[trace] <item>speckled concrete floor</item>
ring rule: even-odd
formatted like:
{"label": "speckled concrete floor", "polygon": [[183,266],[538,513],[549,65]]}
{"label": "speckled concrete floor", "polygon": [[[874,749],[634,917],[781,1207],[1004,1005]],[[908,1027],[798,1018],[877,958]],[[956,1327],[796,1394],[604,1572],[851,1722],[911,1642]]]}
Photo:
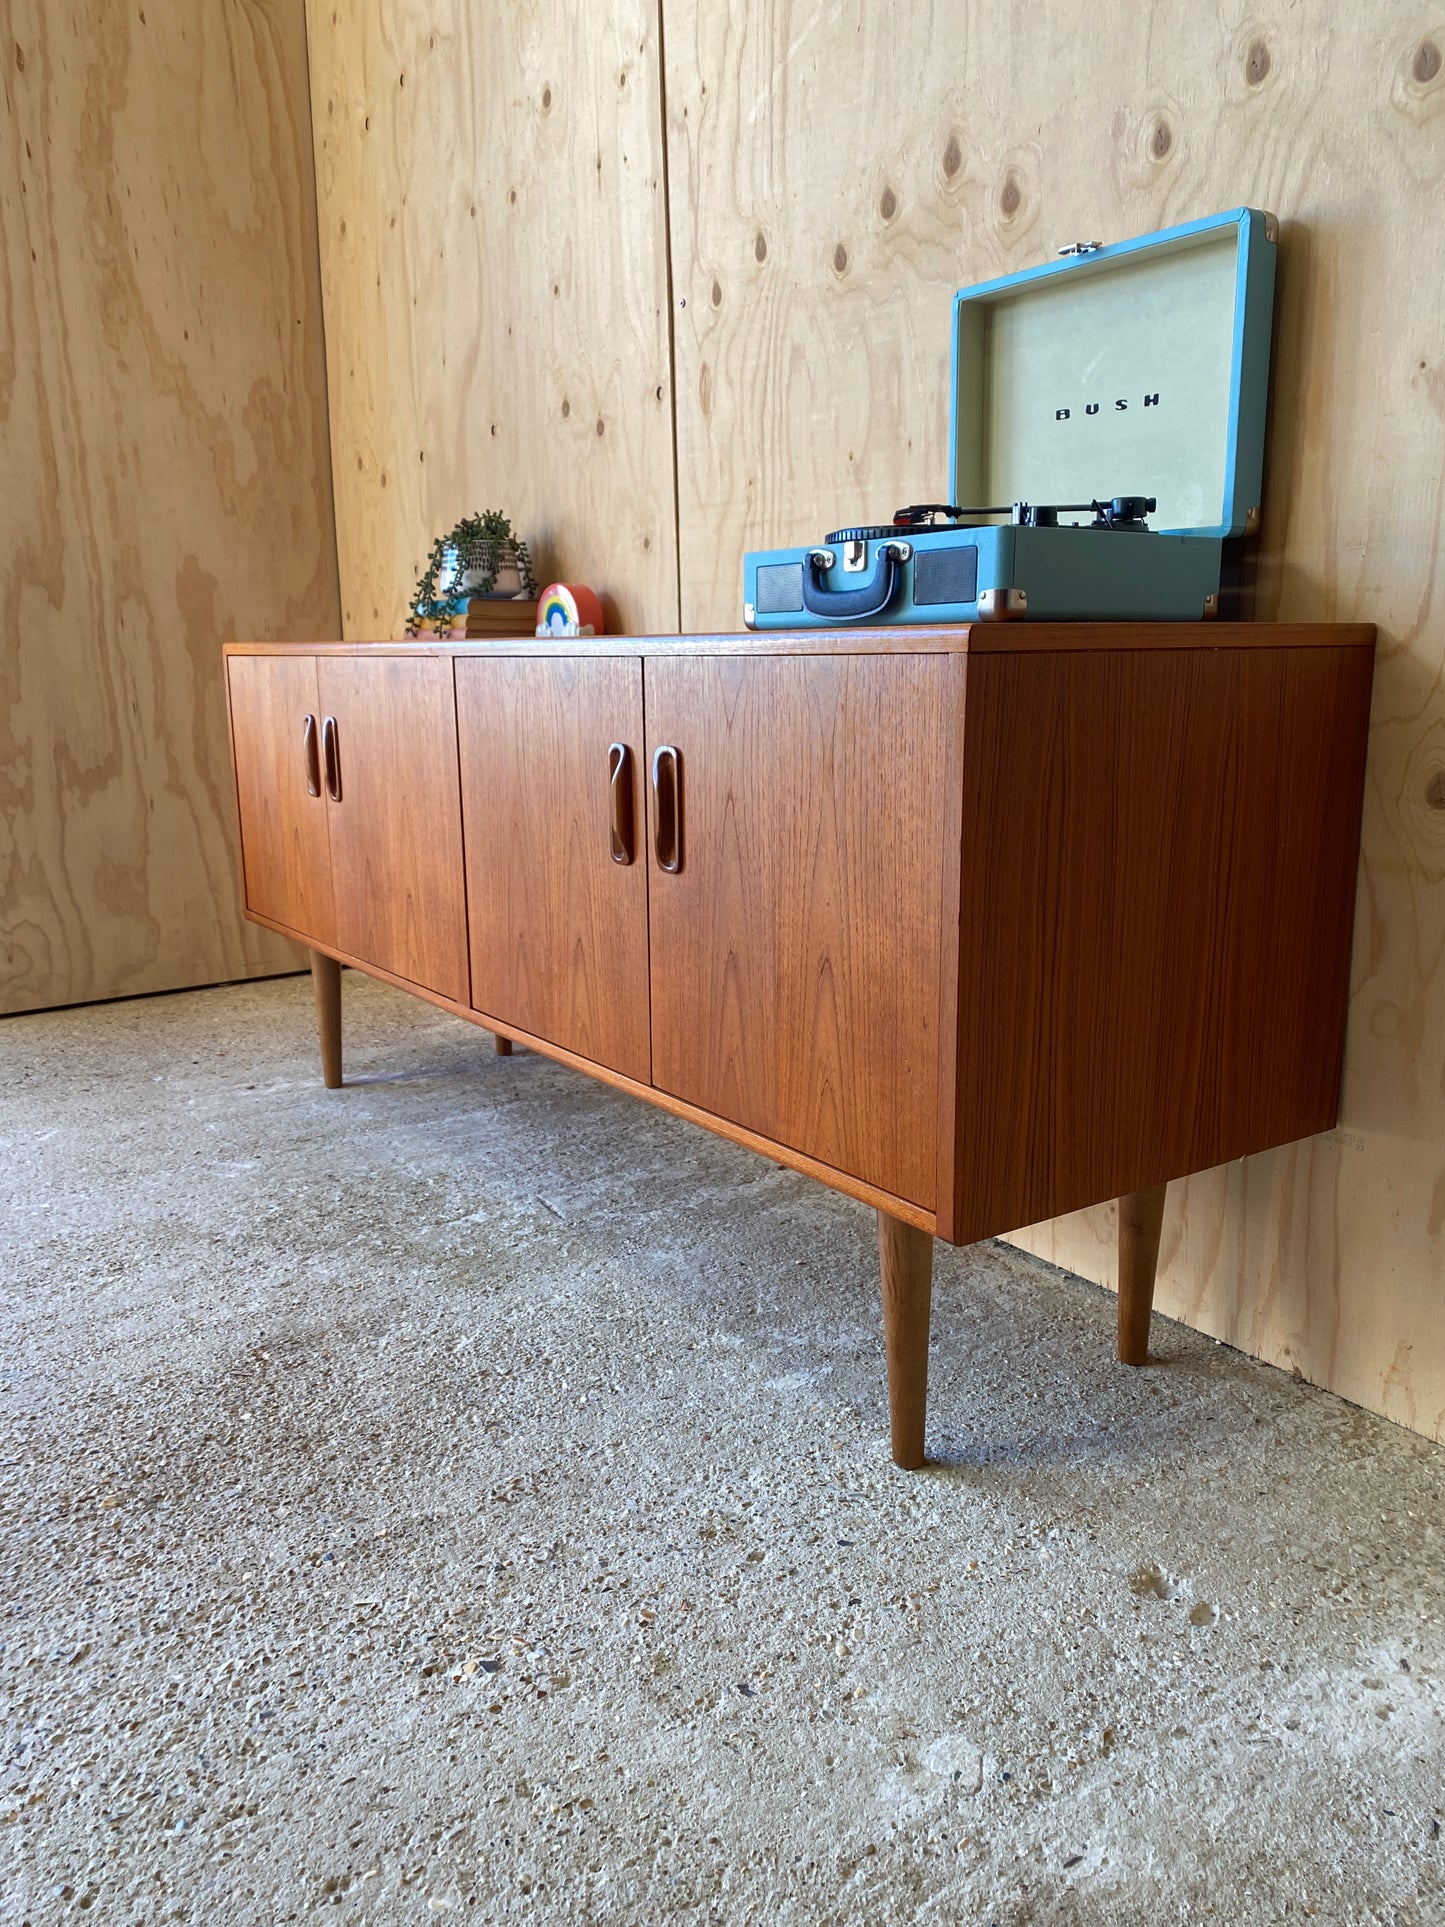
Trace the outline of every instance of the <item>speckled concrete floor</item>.
{"label": "speckled concrete floor", "polygon": [[1437,1921],[1445,1920],[1442,1451],[1161,1320],[1148,1373],[1113,1364],[1108,1297],[998,1246],[938,1254],[928,1472],[889,1465],[872,1219],[861,1207],[528,1054],[496,1060],[488,1038],[377,984],[346,977],[349,1089],[319,1087],[308,981],[295,980],[21,1019],[0,1024],[0,1579],[1,1913],[4,1923],[472,1919],[862,1922]]}

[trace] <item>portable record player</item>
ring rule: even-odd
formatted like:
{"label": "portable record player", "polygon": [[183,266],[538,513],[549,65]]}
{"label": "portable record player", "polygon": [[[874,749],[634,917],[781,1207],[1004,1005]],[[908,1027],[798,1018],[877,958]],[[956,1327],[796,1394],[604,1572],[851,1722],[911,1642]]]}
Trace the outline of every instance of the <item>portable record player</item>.
{"label": "portable record player", "polygon": [[744,622],[753,629],[1020,619],[1196,619],[1217,609],[1223,542],[1258,527],[1276,258],[1274,217],[1246,208],[1115,245],[1077,244],[1051,264],[958,292],[954,299],[950,500],[897,510],[888,523],[839,528],[810,546],[745,555]]}

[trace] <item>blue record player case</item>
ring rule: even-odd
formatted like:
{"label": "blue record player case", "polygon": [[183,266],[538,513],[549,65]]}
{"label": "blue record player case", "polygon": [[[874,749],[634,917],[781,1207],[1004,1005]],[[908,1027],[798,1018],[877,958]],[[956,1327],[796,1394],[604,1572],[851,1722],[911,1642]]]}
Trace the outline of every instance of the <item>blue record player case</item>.
{"label": "blue record player case", "polygon": [[1011,619],[1196,619],[1216,609],[1223,542],[1256,529],[1260,510],[1276,255],[1274,217],[1246,208],[1106,247],[1083,246],[1044,266],[957,292],[953,307],[949,514],[897,516],[891,524],[840,529],[811,546],[747,554],[744,564],[744,621],[756,629]]}

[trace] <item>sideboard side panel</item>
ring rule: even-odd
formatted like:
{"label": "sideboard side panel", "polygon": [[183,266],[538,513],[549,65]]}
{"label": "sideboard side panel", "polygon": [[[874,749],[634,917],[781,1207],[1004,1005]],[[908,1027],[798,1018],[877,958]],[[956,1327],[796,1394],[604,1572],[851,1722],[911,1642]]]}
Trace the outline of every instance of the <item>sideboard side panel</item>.
{"label": "sideboard side panel", "polygon": [[939,1218],[956,1242],[993,1235],[1329,1128],[1337,1118],[1373,651],[1367,647],[975,656],[970,663],[965,755],[962,920],[953,1210]]}

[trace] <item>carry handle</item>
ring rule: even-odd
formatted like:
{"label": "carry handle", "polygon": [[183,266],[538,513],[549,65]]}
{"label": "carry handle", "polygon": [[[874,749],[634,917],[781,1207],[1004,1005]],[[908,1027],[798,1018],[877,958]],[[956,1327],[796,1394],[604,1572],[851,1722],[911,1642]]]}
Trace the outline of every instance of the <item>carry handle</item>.
{"label": "carry handle", "polygon": [[341,780],[339,758],[339,733],[335,716],[327,716],[322,723],[322,744],[327,792],[331,800],[339,803],[342,799]]}
{"label": "carry handle", "polygon": [[654,797],[654,849],[658,868],[675,875],[682,869],[682,821],[681,758],[676,746],[664,745],[655,750],[652,766],[652,781]]}
{"label": "carry handle", "polygon": [[632,760],[630,749],[624,744],[614,742],[609,748],[608,761],[610,792],[610,851],[612,860],[619,865],[630,865],[634,859],[634,830]]}
{"label": "carry handle", "polygon": [[818,551],[810,551],[804,559],[802,588],[804,605],[808,612],[829,621],[862,620],[881,615],[893,601],[900,578],[900,564],[910,552],[906,545],[885,541],[879,545],[871,575],[854,590],[833,590],[826,585]]}
{"label": "carry handle", "polygon": [[315,716],[309,713],[304,717],[302,733],[308,795],[314,798],[321,797],[321,775],[317,726]]}

